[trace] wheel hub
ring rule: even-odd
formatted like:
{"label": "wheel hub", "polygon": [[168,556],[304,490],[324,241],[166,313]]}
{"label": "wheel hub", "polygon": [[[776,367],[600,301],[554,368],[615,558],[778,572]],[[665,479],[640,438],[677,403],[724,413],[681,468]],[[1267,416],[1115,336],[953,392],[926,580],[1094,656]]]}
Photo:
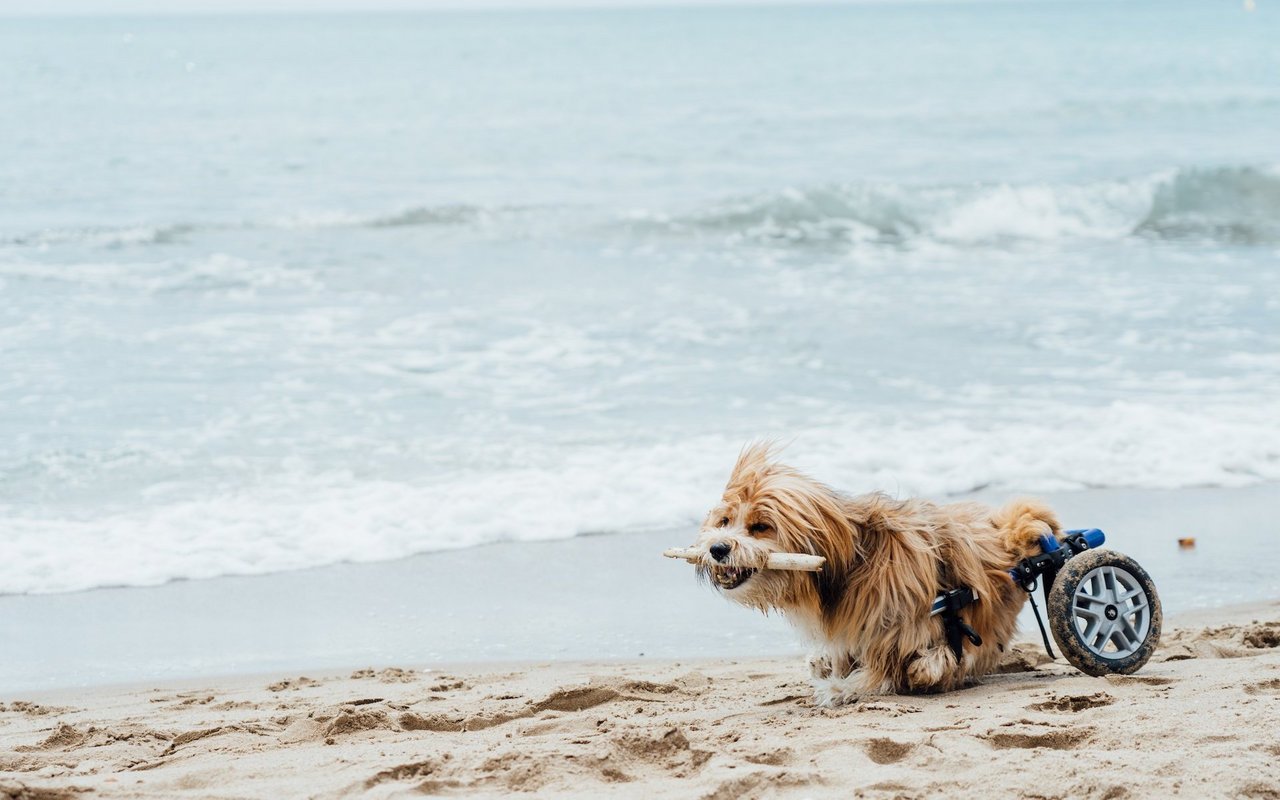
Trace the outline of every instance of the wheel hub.
{"label": "wheel hub", "polygon": [[1093,569],[1082,578],[1076,589],[1073,606],[1076,629],[1085,647],[1096,656],[1110,660],[1125,658],[1137,652],[1144,642],[1151,627],[1151,612],[1150,601],[1137,579],[1121,566],[1106,565]]}

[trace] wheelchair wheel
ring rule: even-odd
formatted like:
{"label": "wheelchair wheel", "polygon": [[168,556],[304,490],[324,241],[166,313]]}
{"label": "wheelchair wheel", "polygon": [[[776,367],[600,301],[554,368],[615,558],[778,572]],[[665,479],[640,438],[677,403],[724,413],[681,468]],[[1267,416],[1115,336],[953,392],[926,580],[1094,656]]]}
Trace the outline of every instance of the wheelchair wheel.
{"label": "wheelchair wheel", "polygon": [[1055,579],[1048,600],[1048,622],[1056,641],[1072,664],[1086,674],[1099,677],[1109,673],[1128,674],[1138,671],[1150,658],[1159,643],[1162,621],[1161,607],[1154,584],[1144,569],[1128,556],[1109,550],[1089,550],[1067,560]]}

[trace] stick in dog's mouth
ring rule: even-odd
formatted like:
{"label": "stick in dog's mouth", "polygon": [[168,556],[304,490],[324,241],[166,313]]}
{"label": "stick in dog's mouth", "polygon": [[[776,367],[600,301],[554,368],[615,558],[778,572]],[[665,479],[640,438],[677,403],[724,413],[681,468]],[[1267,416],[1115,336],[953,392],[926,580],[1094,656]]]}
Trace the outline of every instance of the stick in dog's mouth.
{"label": "stick in dog's mouth", "polygon": [[[802,571],[821,572],[825,561],[823,557],[809,554],[795,553],[770,553],[764,568],[774,570]],[[685,560],[695,564],[702,562],[703,553],[699,548],[690,547],[688,548],[671,548],[662,553],[665,557]]]}

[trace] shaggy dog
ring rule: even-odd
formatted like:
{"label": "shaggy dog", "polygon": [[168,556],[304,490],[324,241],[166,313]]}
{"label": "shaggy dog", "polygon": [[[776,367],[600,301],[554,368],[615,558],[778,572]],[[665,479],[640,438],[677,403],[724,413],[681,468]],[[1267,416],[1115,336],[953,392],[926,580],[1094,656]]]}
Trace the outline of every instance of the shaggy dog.
{"label": "shaggy dog", "polygon": [[[696,544],[699,575],[713,582],[728,599],[763,611],[778,610],[812,640],[815,650],[810,659],[816,702],[828,706],[850,702],[863,693],[948,691],[995,668],[1016,627],[1016,618],[1028,595],[1011,580],[1008,570],[1026,556],[1040,552],[1039,536],[1061,531],[1053,512],[1035,501],[1018,500],[997,510],[977,503],[936,504],[919,499],[895,500],[881,492],[850,498],[773,459],[769,444],[756,444],[742,450],[720,502],[707,516]],[[942,617],[929,615],[939,591],[960,587],[972,587],[980,599],[959,613],[983,640],[980,647],[965,641],[959,663],[947,641]],[[807,553],[826,558],[821,573],[763,570],[770,552]]]}

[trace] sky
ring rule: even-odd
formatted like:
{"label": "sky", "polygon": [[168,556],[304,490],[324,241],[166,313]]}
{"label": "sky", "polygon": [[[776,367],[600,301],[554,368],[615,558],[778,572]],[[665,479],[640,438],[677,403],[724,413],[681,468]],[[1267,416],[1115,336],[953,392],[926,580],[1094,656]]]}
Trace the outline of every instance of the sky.
{"label": "sky", "polygon": [[59,14],[200,13],[262,11],[351,11],[563,7],[613,7],[675,5],[739,5],[763,0],[649,0],[0,0],[0,15]]}

